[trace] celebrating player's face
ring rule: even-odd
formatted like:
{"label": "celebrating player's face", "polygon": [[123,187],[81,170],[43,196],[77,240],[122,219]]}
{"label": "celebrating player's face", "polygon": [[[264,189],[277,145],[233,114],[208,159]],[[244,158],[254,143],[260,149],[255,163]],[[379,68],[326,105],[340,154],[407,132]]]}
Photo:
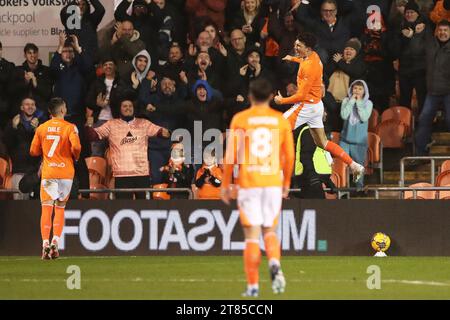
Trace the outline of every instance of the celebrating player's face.
{"label": "celebrating player's face", "polygon": [[307,48],[306,47],[303,43],[298,40],[296,40],[294,46],[295,54],[300,57],[305,57],[306,55]]}

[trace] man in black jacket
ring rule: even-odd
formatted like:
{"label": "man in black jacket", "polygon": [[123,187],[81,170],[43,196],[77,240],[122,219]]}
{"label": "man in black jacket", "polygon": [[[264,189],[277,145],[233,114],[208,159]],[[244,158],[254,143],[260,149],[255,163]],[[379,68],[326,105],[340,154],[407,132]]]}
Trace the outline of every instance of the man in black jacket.
{"label": "man in black jacket", "polygon": [[[45,113],[36,107],[35,101],[31,98],[24,98],[20,108],[21,112],[15,116],[5,129],[4,137],[4,141],[8,149],[8,152],[13,164],[12,188],[17,190],[20,181],[26,172],[33,168],[39,163],[40,159],[38,158],[31,157],[29,153],[31,143],[33,139],[36,128],[48,119]],[[25,195],[14,194],[14,199],[26,199],[29,198]]]}
{"label": "man in black jacket", "polygon": [[8,61],[2,57],[2,44],[0,41],[0,128],[4,127],[8,120],[10,116],[9,111],[10,106],[9,104],[10,100],[10,96],[8,94],[8,87],[11,75],[14,70],[14,64]]}
{"label": "man in black jacket", "polygon": [[10,111],[10,116],[16,115],[19,111],[21,100],[25,97],[32,97],[36,102],[37,107],[47,113],[48,100],[49,102],[51,96],[53,83],[49,67],[43,65],[42,61],[39,58],[39,49],[35,44],[29,43],[24,46],[24,53],[26,60],[21,66],[16,67],[12,76],[8,91],[11,98],[12,98]]}
{"label": "man in black jacket", "polygon": [[[97,61],[98,44],[97,29],[105,14],[105,9],[99,0],[74,0],[70,2],[61,10],[60,14],[61,22],[65,28],[65,32],[69,35],[75,35],[79,39],[80,45],[91,58],[95,61]],[[81,18],[78,26],[76,26],[69,25],[74,22],[71,16],[75,13],[70,10],[74,6],[78,6],[80,11]],[[95,11],[91,12],[91,4]]]}
{"label": "man in black jacket", "polygon": [[437,25],[436,36],[427,41],[426,49],[427,77],[427,93],[424,106],[419,118],[418,127],[416,133],[416,143],[418,155],[427,155],[428,151],[427,145],[431,139],[433,120],[440,105],[444,105],[445,111],[445,120],[449,131],[450,129],[450,38],[450,22],[443,20]]}

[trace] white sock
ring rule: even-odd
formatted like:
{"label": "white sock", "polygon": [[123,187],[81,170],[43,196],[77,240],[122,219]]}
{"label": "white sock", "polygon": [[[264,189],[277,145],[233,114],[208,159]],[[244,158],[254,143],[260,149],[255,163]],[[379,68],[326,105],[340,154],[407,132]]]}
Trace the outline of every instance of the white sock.
{"label": "white sock", "polygon": [[59,237],[57,236],[53,236],[52,242],[57,242],[55,243],[59,244]]}
{"label": "white sock", "polygon": [[252,285],[248,284],[247,286],[247,290],[249,291],[254,289],[259,290],[259,285],[257,284]]}

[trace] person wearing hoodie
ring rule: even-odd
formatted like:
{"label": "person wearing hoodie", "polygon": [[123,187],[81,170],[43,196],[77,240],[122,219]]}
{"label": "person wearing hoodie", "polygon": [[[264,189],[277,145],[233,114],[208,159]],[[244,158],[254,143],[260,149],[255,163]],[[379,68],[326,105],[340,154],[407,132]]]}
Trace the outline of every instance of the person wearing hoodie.
{"label": "person wearing hoodie", "polygon": [[[373,105],[369,98],[369,91],[366,82],[363,80],[355,80],[350,86],[347,97],[342,102],[340,115],[344,122],[340,137],[340,145],[344,151],[350,155],[353,159],[359,163],[364,164],[366,159],[366,155],[368,146],[367,142],[368,136],[368,121],[372,113]],[[361,190],[363,187],[363,177],[356,182],[357,188]]]}
{"label": "person wearing hoodie", "polygon": [[357,79],[366,79],[367,67],[360,52],[361,48],[361,43],[357,38],[352,38],[346,42],[343,53],[335,53],[332,58],[332,60],[329,64],[325,66],[325,72],[329,79],[328,91],[332,93],[337,102],[341,102],[346,95],[350,83]]}
{"label": "person wearing hoodie", "polygon": [[130,87],[138,94],[142,81],[150,76],[149,72],[150,70],[152,61],[150,55],[147,50],[141,50],[133,59],[132,64],[134,69],[129,76],[127,80]]}
{"label": "person wearing hoodie", "polygon": [[133,58],[140,52],[145,49],[145,43],[140,38],[140,33],[136,30],[134,28],[133,22],[129,20],[125,20],[116,24],[116,31],[113,36],[111,42],[112,45],[111,50],[111,54],[117,67],[118,74],[122,79],[126,79],[130,75],[134,68],[132,64]]}
{"label": "person wearing hoodie", "polygon": [[405,7],[404,16],[400,26],[400,30],[395,30],[396,33],[394,37],[393,46],[395,56],[399,58],[399,76],[400,96],[399,105],[407,107],[411,107],[411,101],[414,88],[418,99],[419,112],[424,104],[426,93],[426,40],[432,32],[426,18],[421,15],[419,7],[414,0],[409,0]]}
{"label": "person wearing hoodie", "polygon": [[34,43],[27,43],[24,48],[24,55],[26,60],[22,65],[15,68],[11,77],[8,89],[8,94],[11,98],[10,117],[15,116],[20,110],[21,100],[25,97],[32,97],[36,102],[37,107],[47,113],[47,108],[52,92],[53,81],[49,67],[43,65],[42,61],[39,58],[39,49]]}
{"label": "person wearing hoodie", "polygon": [[[202,137],[207,130],[212,129],[216,129],[222,132],[224,130],[223,115],[224,108],[223,99],[214,94],[213,90],[208,82],[204,80],[197,80],[192,88],[192,97],[186,106],[186,123],[192,139],[191,144],[194,148],[199,148],[191,154],[194,155],[201,155],[204,148],[211,142],[204,141],[202,145],[195,144],[193,139],[195,134],[201,134],[196,130],[199,122],[201,124],[201,133]],[[195,163],[199,164],[201,163],[201,159],[195,159]]]}
{"label": "person wearing hoodie", "polygon": [[[185,99],[188,93],[187,84],[187,77],[184,77],[184,81],[177,85],[175,80],[165,76],[160,80],[155,93],[151,87],[151,81],[146,79],[142,82],[139,94],[140,115],[155,124],[166,128],[172,131],[181,127],[185,119]],[[170,156],[170,141],[159,138],[152,138],[149,144],[149,158],[151,165],[151,175],[153,184],[160,184],[162,178],[159,168],[167,163]]]}
{"label": "person wearing hoodie", "polygon": [[[21,112],[15,116],[5,129],[4,136],[4,141],[6,145],[13,164],[12,188],[17,189],[21,179],[28,170],[34,167],[39,163],[40,159],[30,156],[29,152],[36,128],[47,120],[46,113],[39,109],[37,109],[35,101],[31,98],[23,98],[20,108]],[[27,195],[14,194],[14,199],[27,199]]]}
{"label": "person wearing hoodie", "polygon": [[[80,45],[91,58],[96,62],[98,58],[98,46],[97,29],[105,14],[105,8],[99,0],[73,0],[63,7],[60,13],[60,18],[65,30],[68,35],[75,35],[79,39]],[[73,23],[73,19],[69,18],[74,14],[70,9],[74,4],[80,8],[80,26],[75,28],[70,26],[69,23]],[[91,5],[95,9],[91,12]]]}

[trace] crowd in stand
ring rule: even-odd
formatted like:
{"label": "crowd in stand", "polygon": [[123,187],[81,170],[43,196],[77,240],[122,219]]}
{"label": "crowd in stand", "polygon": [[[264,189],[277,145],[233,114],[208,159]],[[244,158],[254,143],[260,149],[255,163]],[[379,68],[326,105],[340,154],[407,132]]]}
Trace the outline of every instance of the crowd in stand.
{"label": "crowd in stand", "polygon": [[[250,80],[262,77],[269,79],[275,90],[287,97],[295,92],[298,65],[281,59],[291,53],[298,32],[312,32],[318,39],[317,51],[324,66],[325,93],[323,99],[328,117],[326,124],[330,131],[343,131],[341,144],[359,163],[364,163],[366,143],[363,137],[373,107],[381,112],[390,106],[398,78],[400,93],[398,105],[410,107],[414,90],[418,103],[416,139],[418,154],[425,155],[431,138],[433,120],[439,107],[445,106],[447,126],[450,131],[450,0],[419,1],[405,0],[123,0],[114,12],[115,24],[104,33],[96,33],[106,11],[99,0],[75,0],[61,10],[61,22],[64,28],[49,66],[43,65],[37,45],[29,43],[24,46],[25,63],[17,67],[3,57],[0,43],[0,157],[12,159],[13,186],[17,187],[24,175],[38,172],[40,161],[28,155],[35,128],[48,119],[47,104],[55,96],[63,98],[68,108],[67,120],[78,126],[83,148],[76,170],[80,188],[89,188],[89,176],[84,158],[91,156],[103,156],[109,148],[117,187],[148,187],[152,185],[183,187],[194,184],[201,189],[207,187],[204,197],[213,197],[221,182],[221,171],[214,156],[206,156],[202,165],[186,165],[183,150],[168,138],[170,132],[183,127],[194,135],[196,121],[202,121],[201,134],[213,128],[225,131],[233,115],[248,107],[247,93]],[[81,8],[81,29],[71,29],[68,8],[74,4]],[[155,133],[149,121],[167,130]],[[273,106],[282,112],[291,106]],[[130,147],[138,139],[139,148]],[[355,92],[355,87],[362,87],[362,92]]]}

